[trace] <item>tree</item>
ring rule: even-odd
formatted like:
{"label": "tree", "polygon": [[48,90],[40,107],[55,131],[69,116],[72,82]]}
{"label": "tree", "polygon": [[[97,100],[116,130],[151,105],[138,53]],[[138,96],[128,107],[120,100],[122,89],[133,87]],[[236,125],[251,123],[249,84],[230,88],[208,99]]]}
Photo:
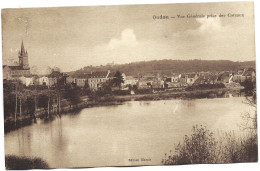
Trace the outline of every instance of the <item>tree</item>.
{"label": "tree", "polygon": [[52,68],[49,66],[46,68],[46,74],[48,75],[52,73],[53,72],[61,72],[60,68],[59,68],[55,66]]}
{"label": "tree", "polygon": [[15,101],[16,99],[15,94],[11,93],[16,90],[15,89],[16,85],[12,83],[4,83],[3,86],[4,103],[4,117],[5,119],[9,117],[13,117],[11,116],[13,115],[15,111],[15,106],[14,108]]}
{"label": "tree", "polygon": [[244,86],[244,90],[247,96],[248,95],[252,95],[253,90],[254,88],[254,84],[251,80],[247,79],[246,79],[244,83],[242,83],[241,82],[242,86]]}
{"label": "tree", "polygon": [[15,95],[15,101],[16,99],[15,106],[15,123],[17,119],[18,103],[18,99],[19,97],[19,101],[20,117],[22,114],[22,98],[24,98],[24,85],[20,82],[22,81],[18,81],[16,82]]}
{"label": "tree", "polygon": [[[82,90],[82,93],[80,94],[85,95],[90,95],[91,93],[90,87],[88,83],[89,82],[86,82]],[[75,85],[74,86],[75,88]]]}
{"label": "tree", "polygon": [[41,94],[40,96],[39,94],[38,101],[38,106],[37,104],[38,107],[46,109],[48,106],[48,99],[49,99],[47,95]]}
{"label": "tree", "polygon": [[133,91],[136,91],[138,89],[137,85],[133,85]]}
{"label": "tree", "polygon": [[77,106],[80,101],[80,88],[76,86],[67,86],[65,90],[65,98],[69,101],[71,106],[77,105],[75,106]]}
{"label": "tree", "polygon": [[257,113],[256,109],[257,107],[257,103],[256,92],[254,92],[252,91],[253,96],[252,97],[250,96],[246,96],[246,101],[245,99],[244,103],[247,104],[255,109],[255,111],[253,112],[248,112],[242,113],[241,118],[242,116],[243,121],[240,126],[242,129],[243,130],[248,130],[257,131]]}
{"label": "tree", "polygon": [[103,82],[105,83],[101,83],[100,87],[98,92],[100,92],[97,94],[103,94],[103,95],[107,94],[111,94],[112,90],[111,88],[111,84],[108,82]]}
{"label": "tree", "polygon": [[26,100],[26,104],[27,114],[32,115],[35,113],[35,102],[34,98],[30,97],[29,96]]}
{"label": "tree", "polygon": [[66,84],[65,85],[66,81],[66,76],[65,76],[61,73],[59,68],[55,67],[51,69],[51,74],[50,72],[49,77],[56,78],[55,89],[57,99],[58,113],[62,112],[61,111],[61,97],[62,91],[64,88]]}
{"label": "tree", "polygon": [[130,84],[127,85],[127,86],[130,91],[133,89],[133,86]]}
{"label": "tree", "polygon": [[52,68],[53,73],[54,71],[61,72],[61,69],[59,67],[55,66]]}
{"label": "tree", "polygon": [[119,72],[121,71],[117,71],[114,76],[113,83],[120,88],[122,83],[124,83],[123,77],[121,73]]}
{"label": "tree", "polygon": [[9,117],[13,117],[12,116],[15,111],[14,105],[15,103],[15,95],[10,93],[11,94],[4,92],[4,117],[5,119]]}

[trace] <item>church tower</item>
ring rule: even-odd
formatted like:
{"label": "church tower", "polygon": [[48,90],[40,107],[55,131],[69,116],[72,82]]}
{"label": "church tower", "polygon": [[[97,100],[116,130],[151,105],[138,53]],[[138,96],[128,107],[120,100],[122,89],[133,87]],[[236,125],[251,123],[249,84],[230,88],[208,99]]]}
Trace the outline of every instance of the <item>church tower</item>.
{"label": "church tower", "polygon": [[27,51],[25,51],[23,43],[23,42],[22,40],[21,49],[18,54],[19,58],[19,65],[24,69],[29,69],[28,58],[28,56]]}

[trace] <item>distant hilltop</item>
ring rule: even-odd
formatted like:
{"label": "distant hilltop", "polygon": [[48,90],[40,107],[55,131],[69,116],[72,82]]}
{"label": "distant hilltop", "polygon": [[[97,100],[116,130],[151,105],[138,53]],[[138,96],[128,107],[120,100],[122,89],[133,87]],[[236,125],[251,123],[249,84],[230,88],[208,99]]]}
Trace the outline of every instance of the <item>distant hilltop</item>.
{"label": "distant hilltop", "polygon": [[197,72],[208,71],[212,72],[227,71],[236,71],[242,68],[255,68],[256,66],[255,61],[251,61],[237,62],[226,60],[199,60],[161,60],[145,61],[137,62],[126,64],[118,64],[102,66],[87,66],[76,71],[68,73],[75,76],[94,71],[105,71],[110,70],[112,73],[118,70],[128,75],[136,76],[139,74],[154,74],[158,73],[162,74],[181,73]]}

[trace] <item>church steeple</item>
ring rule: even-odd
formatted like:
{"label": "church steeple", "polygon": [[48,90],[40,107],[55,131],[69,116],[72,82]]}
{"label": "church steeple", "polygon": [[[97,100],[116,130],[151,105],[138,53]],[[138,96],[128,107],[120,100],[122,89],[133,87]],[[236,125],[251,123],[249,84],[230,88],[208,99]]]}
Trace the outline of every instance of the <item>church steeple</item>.
{"label": "church steeple", "polygon": [[22,56],[26,54],[25,51],[23,41],[22,39],[21,50],[20,54],[22,55]]}
{"label": "church steeple", "polygon": [[24,69],[29,69],[28,58],[28,54],[24,47],[23,40],[22,41],[21,46],[21,50],[19,52],[19,65]]}

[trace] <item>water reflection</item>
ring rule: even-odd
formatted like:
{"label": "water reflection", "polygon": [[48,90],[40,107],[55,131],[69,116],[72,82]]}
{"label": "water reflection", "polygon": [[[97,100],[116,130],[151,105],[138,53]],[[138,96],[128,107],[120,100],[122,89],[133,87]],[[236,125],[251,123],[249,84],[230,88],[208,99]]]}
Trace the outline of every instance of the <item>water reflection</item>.
{"label": "water reflection", "polygon": [[75,118],[73,117],[78,117],[79,113],[80,115],[81,110],[76,110],[78,111],[74,111],[68,114],[70,116],[68,117]]}
{"label": "water reflection", "polygon": [[143,106],[147,106],[151,105],[151,101],[139,101],[139,105]]}
{"label": "water reflection", "polygon": [[84,109],[77,113],[66,114],[54,117],[47,120],[37,120],[37,124],[34,124],[9,133],[5,135],[5,146],[6,154],[11,154],[42,157],[52,167],[82,167],[93,166],[116,165],[129,165],[128,159],[134,157],[139,158],[146,157],[150,157],[155,163],[160,164],[165,152],[169,151],[172,147],[173,143],[177,143],[182,139],[185,134],[189,134],[193,125],[198,124],[206,125],[209,129],[219,131],[240,131],[238,125],[241,120],[240,114],[251,109],[243,101],[246,99],[242,97],[234,97],[232,98],[198,99],[190,100],[171,100],[149,101],[135,101],[127,102],[122,105],[114,106],[103,106]]}

